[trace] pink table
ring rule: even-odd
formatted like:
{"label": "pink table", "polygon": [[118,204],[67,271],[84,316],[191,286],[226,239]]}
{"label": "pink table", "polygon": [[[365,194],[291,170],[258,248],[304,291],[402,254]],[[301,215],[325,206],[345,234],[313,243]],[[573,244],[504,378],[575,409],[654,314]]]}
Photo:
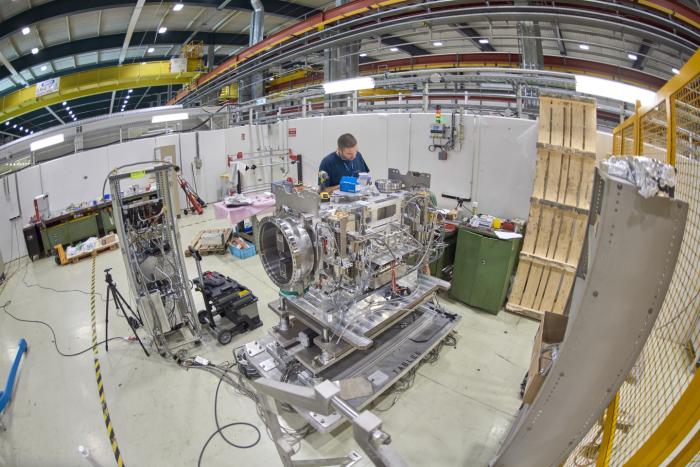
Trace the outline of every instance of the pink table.
{"label": "pink table", "polygon": [[231,224],[235,225],[246,219],[268,210],[275,206],[275,200],[274,196],[259,195],[252,197],[253,204],[247,206],[233,207],[228,207],[222,202],[218,202],[214,204],[215,218],[219,219],[228,218]]}

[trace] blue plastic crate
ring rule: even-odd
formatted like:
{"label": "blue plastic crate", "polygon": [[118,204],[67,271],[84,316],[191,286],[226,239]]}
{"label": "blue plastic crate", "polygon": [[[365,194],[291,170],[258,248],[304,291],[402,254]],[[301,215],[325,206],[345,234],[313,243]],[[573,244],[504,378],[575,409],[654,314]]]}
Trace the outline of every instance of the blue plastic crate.
{"label": "blue plastic crate", "polygon": [[251,257],[256,254],[256,249],[255,245],[245,242],[250,246],[248,248],[242,249],[237,248],[233,245],[229,246],[230,253],[238,258],[243,259]]}

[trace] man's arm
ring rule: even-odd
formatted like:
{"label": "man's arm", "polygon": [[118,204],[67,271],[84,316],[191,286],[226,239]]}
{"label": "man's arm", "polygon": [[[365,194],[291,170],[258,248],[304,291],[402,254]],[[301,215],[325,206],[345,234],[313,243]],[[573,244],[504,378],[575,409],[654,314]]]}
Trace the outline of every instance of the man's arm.
{"label": "man's arm", "polygon": [[362,165],[361,170],[362,168],[361,172],[370,172],[370,170],[363,156],[360,154]]}

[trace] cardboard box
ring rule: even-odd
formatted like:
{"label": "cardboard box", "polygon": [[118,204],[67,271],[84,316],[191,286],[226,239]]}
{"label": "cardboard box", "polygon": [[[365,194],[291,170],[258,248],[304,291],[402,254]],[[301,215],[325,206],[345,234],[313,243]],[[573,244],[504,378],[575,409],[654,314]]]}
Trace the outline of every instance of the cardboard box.
{"label": "cardboard box", "polygon": [[553,352],[564,339],[568,318],[569,317],[550,312],[545,312],[536,335],[530,365],[528,372],[528,378],[522,402],[531,405],[544,382],[554,357]]}

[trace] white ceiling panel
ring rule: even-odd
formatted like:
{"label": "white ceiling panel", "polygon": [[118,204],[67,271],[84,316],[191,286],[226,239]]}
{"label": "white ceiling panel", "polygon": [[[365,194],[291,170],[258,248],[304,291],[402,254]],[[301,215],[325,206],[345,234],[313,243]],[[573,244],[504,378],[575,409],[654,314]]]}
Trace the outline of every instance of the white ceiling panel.
{"label": "white ceiling panel", "polygon": [[89,52],[77,55],[76,56],[76,61],[79,66],[85,66],[92,65],[97,63],[97,52]]}
{"label": "white ceiling panel", "polygon": [[[73,15],[72,14],[70,23],[71,25],[71,35],[74,40],[94,37],[97,33],[100,14],[97,10]],[[104,10],[108,12],[112,10]],[[103,18],[105,16],[103,12]]]}
{"label": "white ceiling panel", "polygon": [[101,28],[101,35],[106,35],[120,33],[124,33],[128,26],[133,9],[132,7],[124,7],[122,8],[113,8],[102,11]]}
{"label": "white ceiling panel", "polygon": [[[41,40],[46,47],[68,41],[69,39],[67,30],[65,17],[57,17],[43,21],[37,25],[37,27]],[[38,43],[37,30],[32,30],[31,33],[24,37],[23,43],[26,41]]]}

